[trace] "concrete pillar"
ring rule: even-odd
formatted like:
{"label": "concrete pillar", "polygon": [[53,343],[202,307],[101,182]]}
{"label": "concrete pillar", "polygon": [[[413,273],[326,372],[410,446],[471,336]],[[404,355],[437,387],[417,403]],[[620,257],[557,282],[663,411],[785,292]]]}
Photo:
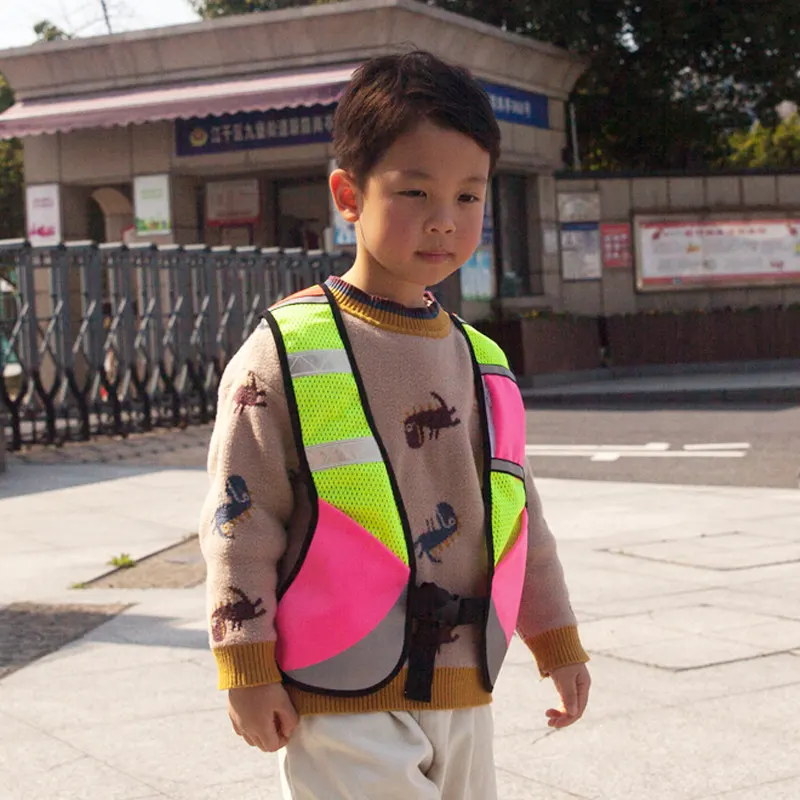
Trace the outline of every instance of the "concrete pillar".
{"label": "concrete pillar", "polygon": [[[173,232],[172,239],[176,244],[194,244],[203,241],[203,232],[199,230],[198,199],[198,193],[199,179],[192,176],[172,175],[171,180],[171,206]],[[159,244],[164,237],[150,237],[156,239]]]}
{"label": "concrete pillar", "polygon": [[561,283],[556,233],[557,229],[556,182],[552,175],[542,174],[527,177],[527,191],[529,258],[532,294],[544,294],[555,303],[560,304],[561,294]]}

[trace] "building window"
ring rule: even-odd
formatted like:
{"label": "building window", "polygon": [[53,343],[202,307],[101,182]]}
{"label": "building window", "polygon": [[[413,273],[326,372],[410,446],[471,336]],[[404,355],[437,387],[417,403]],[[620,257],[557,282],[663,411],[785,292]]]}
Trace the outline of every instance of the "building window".
{"label": "building window", "polygon": [[513,174],[500,174],[494,180],[493,188],[495,200],[494,208],[496,239],[495,250],[498,267],[498,289],[501,296],[517,296],[542,293],[541,270],[532,272],[530,263],[529,230],[529,219],[527,197],[528,179],[525,175]]}

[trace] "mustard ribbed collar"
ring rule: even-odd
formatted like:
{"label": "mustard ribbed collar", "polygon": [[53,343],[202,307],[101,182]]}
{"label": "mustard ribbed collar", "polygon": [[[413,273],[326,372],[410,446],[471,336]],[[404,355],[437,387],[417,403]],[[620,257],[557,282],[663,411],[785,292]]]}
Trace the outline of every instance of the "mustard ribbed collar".
{"label": "mustard ribbed collar", "polygon": [[325,283],[343,311],[366,322],[382,329],[405,334],[435,338],[444,338],[448,335],[451,325],[451,319],[431,294],[425,295],[429,305],[423,308],[409,308],[390,300],[370,295],[336,276],[330,276]]}

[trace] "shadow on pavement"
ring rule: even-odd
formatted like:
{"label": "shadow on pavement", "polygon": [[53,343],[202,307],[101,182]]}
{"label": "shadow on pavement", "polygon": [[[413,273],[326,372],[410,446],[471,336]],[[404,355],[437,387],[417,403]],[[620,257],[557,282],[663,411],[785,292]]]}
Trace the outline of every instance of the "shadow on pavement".
{"label": "shadow on pavement", "polygon": [[129,608],[130,604],[96,604],[89,602],[82,604],[55,605],[31,603],[16,603],[0,608],[0,680],[42,658],[91,633],[92,642],[104,644],[183,648],[207,651],[209,647],[207,631],[186,629],[174,627],[175,618],[128,614],[117,616]]}

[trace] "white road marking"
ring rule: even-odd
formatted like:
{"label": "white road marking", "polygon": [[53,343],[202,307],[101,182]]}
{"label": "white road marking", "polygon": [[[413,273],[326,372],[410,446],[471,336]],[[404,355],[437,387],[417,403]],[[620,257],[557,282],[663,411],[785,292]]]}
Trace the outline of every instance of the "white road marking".
{"label": "white road marking", "polygon": [[749,450],[751,446],[749,443],[723,443],[701,444],[690,444],[684,445],[684,450],[688,451],[703,450]]}
{"label": "white road marking", "polygon": [[669,443],[653,442],[641,445],[526,445],[526,455],[533,457],[576,457],[587,458],[594,462],[615,462],[622,458],[694,458],[719,459],[744,458],[752,446],[748,443],[691,444],[684,446],[682,450],[672,450]]}

